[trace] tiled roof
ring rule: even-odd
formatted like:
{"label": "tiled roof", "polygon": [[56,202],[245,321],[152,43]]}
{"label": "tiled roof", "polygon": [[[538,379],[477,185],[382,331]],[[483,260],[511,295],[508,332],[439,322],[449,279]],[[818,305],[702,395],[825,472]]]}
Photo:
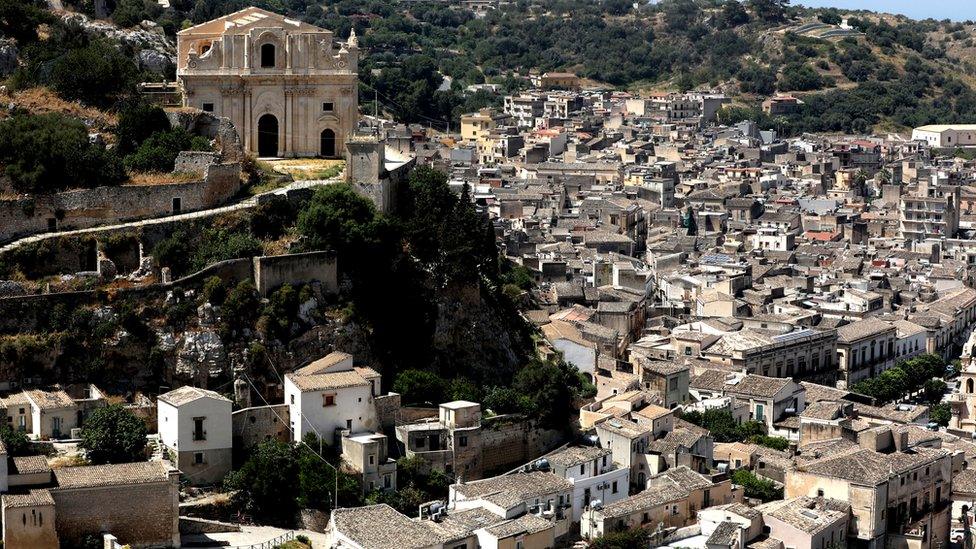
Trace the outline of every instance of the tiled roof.
{"label": "tiled roof", "polygon": [[352,355],[344,352],[335,351],[293,372],[299,375],[309,375],[320,374],[325,372],[339,364],[352,358]]}
{"label": "tiled roof", "polygon": [[688,497],[688,491],[672,484],[668,484],[663,486],[646,490],[628,498],[606,505],[600,513],[606,518],[611,518],[629,515],[633,513],[654,508],[666,504],[683,500]]}
{"label": "tiled roof", "polygon": [[359,507],[335,509],[332,514],[333,527],[344,536],[361,546],[373,549],[420,549],[443,543],[445,537],[427,524],[412,520],[386,504]]}
{"label": "tiled roof", "polygon": [[837,337],[838,343],[851,343],[865,338],[882,334],[891,331],[895,331],[895,327],[890,323],[874,318],[866,318],[841,327],[837,328]]}
{"label": "tiled roof", "polygon": [[368,381],[356,371],[341,371],[328,373],[309,375],[302,375],[297,372],[286,374],[286,378],[292,381],[301,392],[334,389],[369,385]]}
{"label": "tiled roof", "polygon": [[731,521],[724,521],[719,523],[706,542],[707,546],[717,545],[722,546],[731,546],[735,545],[738,534],[742,526],[735,522]]}
{"label": "tiled roof", "polygon": [[800,417],[809,419],[826,420],[836,420],[840,415],[842,405],[839,403],[825,400],[812,403],[808,406],[800,413]]}
{"label": "tiled roof", "polygon": [[228,402],[232,401],[219,393],[210,390],[189,386],[184,386],[158,396],[158,400],[165,402],[174,406],[180,406],[205,397]]}
{"label": "tiled roof", "polygon": [[976,493],[976,469],[966,469],[953,476],[952,481],[952,489],[954,493],[971,495]]}
{"label": "tiled roof", "polygon": [[564,448],[545,457],[553,465],[563,467],[571,467],[593,461],[611,453],[608,449],[601,448],[597,446],[575,446]]}
{"label": "tiled roof", "polygon": [[4,508],[24,508],[42,506],[54,506],[54,501],[50,493],[47,489],[35,489],[26,494],[4,494],[2,497],[2,504]]}
{"label": "tiled roof", "polygon": [[525,501],[539,496],[551,494],[562,491],[572,490],[572,483],[565,479],[550,473],[535,471],[533,472],[499,476],[473,482],[453,485],[455,492],[467,499],[472,499],[506,491],[520,501]]}
{"label": "tiled roof", "polygon": [[500,539],[525,534],[532,534],[546,530],[554,527],[553,523],[531,514],[527,514],[518,518],[506,521],[486,528],[487,532]]}
{"label": "tiled roof", "polygon": [[848,516],[850,504],[846,502],[823,498],[800,497],[794,499],[770,502],[756,508],[764,514],[775,518],[811,535],[815,535],[844,519]]}
{"label": "tiled roof", "polygon": [[17,456],[10,458],[10,474],[34,474],[50,472],[51,468],[48,463],[46,457],[42,455],[32,455],[28,456]]}
{"label": "tiled roof", "polygon": [[59,489],[82,488],[136,484],[143,484],[169,481],[170,466],[158,461],[72,467],[57,469],[53,472]]}
{"label": "tiled roof", "polygon": [[41,409],[44,410],[70,408],[76,405],[71,398],[65,391],[61,390],[50,392],[39,390],[24,391],[29,400]]}

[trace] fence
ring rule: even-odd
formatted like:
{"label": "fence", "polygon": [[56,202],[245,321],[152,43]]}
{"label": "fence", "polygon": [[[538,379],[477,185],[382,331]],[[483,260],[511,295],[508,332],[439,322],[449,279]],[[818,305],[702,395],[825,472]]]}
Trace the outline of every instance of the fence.
{"label": "fence", "polygon": [[290,531],[270,540],[256,544],[236,546],[231,547],[230,549],[273,549],[288,541],[295,540],[295,532]]}

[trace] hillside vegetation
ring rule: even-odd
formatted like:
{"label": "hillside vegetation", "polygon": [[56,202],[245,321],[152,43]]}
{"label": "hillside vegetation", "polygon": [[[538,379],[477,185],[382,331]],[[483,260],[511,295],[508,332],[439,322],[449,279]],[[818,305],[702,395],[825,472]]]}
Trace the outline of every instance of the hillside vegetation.
{"label": "hillside vegetation", "polygon": [[[401,5],[375,0],[173,0],[166,10],[150,0],[106,0],[108,17],[122,28],[150,20],[171,37],[180,29],[254,4],[333,30],[342,39],[355,27],[364,53],[361,74],[361,104],[370,112],[375,98],[382,110],[403,121],[420,122],[443,128],[467,111],[499,103],[497,94],[464,91],[467,86],[487,82],[499,84],[506,93],[523,88],[528,71],[571,70],[595,85],[632,90],[720,90],[737,96],[739,107],[726,115],[727,122],[751,117],[785,133],[829,131],[864,132],[873,129],[895,129],[936,122],[974,122],[976,68],[970,60],[976,49],[971,24],[914,20],[889,15],[794,7],[781,0],[667,0],[637,8],[622,0],[585,1],[575,0],[523,1],[501,7],[480,19],[452,4],[416,1]],[[0,0],[0,34],[16,41],[21,62],[7,83],[16,89],[46,85],[65,98],[112,111],[132,93],[136,81],[171,76],[145,73],[132,46],[84,32],[51,16],[37,0],[20,1]],[[803,95],[804,111],[787,118],[766,121],[756,109],[761,98],[777,92]],[[95,16],[92,0],[65,0],[68,7]],[[835,35],[824,39],[808,29],[819,26]],[[845,17],[855,32],[839,32],[837,26]],[[439,90],[447,77],[452,81],[448,89]]]}

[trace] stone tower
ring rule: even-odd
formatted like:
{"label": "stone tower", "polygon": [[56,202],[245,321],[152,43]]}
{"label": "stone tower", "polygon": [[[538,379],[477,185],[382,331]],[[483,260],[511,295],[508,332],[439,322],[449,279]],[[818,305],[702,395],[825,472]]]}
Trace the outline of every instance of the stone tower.
{"label": "stone tower", "polygon": [[390,183],[385,166],[385,143],[376,135],[355,134],[346,141],[347,155],[346,177],[351,186],[358,192],[373,201],[379,211],[388,213],[392,208],[392,195]]}
{"label": "stone tower", "polygon": [[951,417],[948,427],[950,431],[976,433],[976,361],[974,361],[973,352],[976,345],[976,331],[974,331],[963,347],[960,363],[961,370],[959,380],[959,392],[952,395],[951,406]]}

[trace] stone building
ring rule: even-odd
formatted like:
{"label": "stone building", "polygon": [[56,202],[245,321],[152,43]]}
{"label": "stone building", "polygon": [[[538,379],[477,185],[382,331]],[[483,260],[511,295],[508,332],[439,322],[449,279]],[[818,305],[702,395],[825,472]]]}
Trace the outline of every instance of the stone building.
{"label": "stone building", "polygon": [[466,401],[454,401],[441,404],[438,411],[438,417],[402,425],[396,426],[396,436],[404,454],[409,457],[418,456],[424,460],[431,469],[445,472],[451,476],[459,476],[465,480],[480,479],[483,474],[482,456],[484,451],[480,404]]}
{"label": "stone building", "polygon": [[254,7],[250,8],[178,32],[177,76],[183,91],[183,106],[197,108],[231,120],[242,137],[244,149],[263,157],[340,157],[343,153],[343,144],[356,126],[358,118],[358,47],[355,35],[351,34],[347,43],[336,43],[332,32]]}
{"label": "stone building", "polygon": [[50,490],[56,509],[56,531],[63,544],[70,546],[90,533],[109,532],[132,547],[180,547],[178,520],[179,488],[179,472],[161,461],[62,468],[54,472],[56,487]]}
{"label": "stone building", "polygon": [[5,527],[3,533],[3,547],[11,549],[55,549],[59,547],[59,542],[55,527],[55,506],[53,498],[48,490],[32,490],[26,494],[16,494],[4,496],[2,501],[3,523]]}
{"label": "stone building", "polygon": [[219,483],[232,468],[232,401],[216,392],[191,386],[185,386],[158,396],[158,431],[160,440],[180,470],[192,485],[201,485]]}

